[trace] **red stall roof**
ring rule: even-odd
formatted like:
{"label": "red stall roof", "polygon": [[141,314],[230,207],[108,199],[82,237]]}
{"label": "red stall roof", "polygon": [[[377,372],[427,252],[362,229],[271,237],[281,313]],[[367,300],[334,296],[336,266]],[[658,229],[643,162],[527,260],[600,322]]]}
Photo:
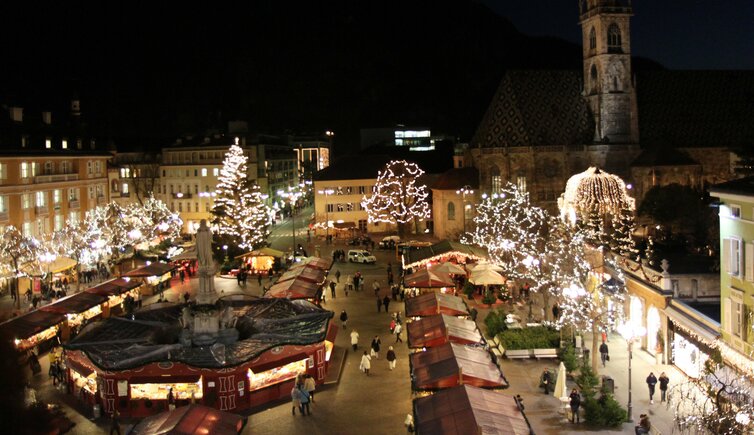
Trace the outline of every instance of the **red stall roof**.
{"label": "red stall roof", "polygon": [[177,435],[210,434],[217,435],[236,435],[240,433],[244,425],[244,418],[235,414],[200,405],[194,404],[176,408],[156,415],[145,418],[128,433],[135,435],[160,435],[164,434]]}
{"label": "red stall roof", "polygon": [[527,435],[531,433],[531,429],[523,413],[512,396],[502,394],[498,392],[483,389],[468,385],[463,385],[437,392],[431,395],[414,400],[414,420],[417,433],[422,434],[453,435],[463,435],[471,433],[510,435]]}
{"label": "red stall roof", "polygon": [[316,283],[323,283],[326,273],[322,270],[317,268],[305,267],[300,267],[298,268],[292,269],[286,272],[279,278],[277,282],[282,282],[293,279],[301,279],[309,282]]}
{"label": "red stall roof", "polygon": [[455,287],[455,284],[447,273],[435,272],[425,268],[403,278],[406,287],[425,288]]}
{"label": "red stall roof", "polygon": [[61,299],[49,305],[40,308],[41,311],[53,312],[63,314],[76,314],[81,313],[95,306],[103,303],[108,300],[108,296],[102,296],[98,294],[85,292],[81,292]]}
{"label": "red stall roof", "polygon": [[486,350],[452,343],[431,348],[423,352],[418,352],[410,355],[413,389],[418,390],[433,390],[455,386],[460,383],[459,374],[462,374],[464,384],[490,388],[505,388],[509,385],[498,368],[492,361],[490,355]]}
{"label": "red stall roof", "polygon": [[100,284],[94,287],[87,289],[86,292],[106,296],[117,296],[141,285],[141,283],[135,280],[127,280],[122,278],[118,278]]}
{"label": "red stall roof", "polygon": [[297,278],[274,284],[263,297],[270,298],[310,299],[314,299],[319,288],[317,284],[300,279]]}
{"label": "red stall roof", "polygon": [[171,264],[163,263],[156,262],[149,265],[143,266],[123,274],[124,277],[141,277],[160,276],[176,268],[176,266]]}
{"label": "red stall roof", "polygon": [[0,324],[0,334],[5,335],[12,339],[26,339],[53,326],[60,324],[65,320],[65,316],[59,313],[36,310],[31,312],[11,319]]}
{"label": "red stall roof", "polygon": [[459,297],[444,294],[434,293],[428,293],[407,299],[405,303],[406,316],[411,317],[436,315],[441,313],[451,315],[469,315],[468,310],[463,300]]}
{"label": "red stall roof", "polygon": [[448,341],[460,344],[467,344],[480,343],[482,338],[478,330],[474,321],[459,318],[442,314],[442,315],[431,316],[407,323],[408,345],[413,348],[433,347],[447,343]]}
{"label": "red stall roof", "polygon": [[331,258],[330,260],[317,257],[307,257],[302,261],[291,266],[290,269],[298,268],[303,267],[317,268],[323,270],[329,270],[331,267],[333,262]]}

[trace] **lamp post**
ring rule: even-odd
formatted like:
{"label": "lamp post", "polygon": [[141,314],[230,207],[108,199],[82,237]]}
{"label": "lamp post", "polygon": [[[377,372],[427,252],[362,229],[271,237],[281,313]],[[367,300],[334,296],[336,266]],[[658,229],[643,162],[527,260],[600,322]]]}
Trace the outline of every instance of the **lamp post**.
{"label": "lamp post", "polygon": [[278,191],[278,195],[283,198],[288,199],[291,205],[292,223],[293,247],[293,260],[295,263],[297,248],[296,250],[295,231],[295,205],[297,201],[301,196],[301,192],[294,187],[289,187],[287,192],[280,190]]}
{"label": "lamp post", "polygon": [[618,331],[627,342],[628,346],[628,403],[627,407],[628,417],[628,422],[633,422],[632,413],[632,346],[635,339],[640,338],[646,334],[646,330],[644,327],[628,322],[629,323],[624,323],[618,327]]}
{"label": "lamp post", "polygon": [[463,231],[465,234],[466,230],[466,195],[469,194],[473,194],[474,192],[469,185],[466,185],[461,188],[457,190],[456,189],[456,194],[458,194],[462,195],[463,199]]}
{"label": "lamp post", "polygon": [[321,195],[324,194],[326,199],[325,200],[326,220],[325,224],[326,230],[326,243],[328,243],[329,227],[329,218],[328,199],[329,195],[333,194],[335,190],[331,189],[323,189],[325,190],[320,190],[317,192]]}

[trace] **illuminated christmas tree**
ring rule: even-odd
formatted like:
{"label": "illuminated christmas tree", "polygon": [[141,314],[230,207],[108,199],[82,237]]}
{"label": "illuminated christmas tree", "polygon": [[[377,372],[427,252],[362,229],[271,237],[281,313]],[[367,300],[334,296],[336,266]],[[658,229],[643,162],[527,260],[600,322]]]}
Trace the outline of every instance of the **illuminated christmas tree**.
{"label": "illuminated christmas tree", "polygon": [[613,252],[627,258],[634,260],[638,259],[639,253],[636,244],[632,236],[635,229],[635,217],[633,212],[628,205],[624,205],[617,213],[613,215],[612,226],[613,235],[610,238],[610,247]]}
{"label": "illuminated christmas tree", "polygon": [[383,222],[397,225],[399,234],[403,235],[405,231],[405,225],[417,219],[425,219],[430,217],[430,208],[427,200],[429,193],[426,185],[419,184],[418,179],[424,172],[418,165],[404,161],[391,161],[386,166],[384,170],[380,171],[372,195],[368,197],[364,196],[362,200],[362,205],[367,212],[369,222]]}
{"label": "illuminated christmas tree", "polygon": [[40,253],[40,246],[38,241],[31,237],[24,236],[18,229],[11,225],[5,228],[0,239],[0,259],[10,266],[12,274],[12,291],[17,292],[16,305],[16,309],[20,308],[20,301],[21,297],[18,293],[18,278],[21,274],[20,267],[26,263],[35,261]]}
{"label": "illuminated christmas tree", "polygon": [[217,194],[212,212],[214,217],[212,223],[217,226],[219,234],[227,236],[232,243],[241,248],[248,249],[257,247],[263,243],[269,234],[270,216],[269,210],[257,185],[252,185],[247,178],[247,158],[240,147],[236,145],[232,145],[226,154],[218,179]]}

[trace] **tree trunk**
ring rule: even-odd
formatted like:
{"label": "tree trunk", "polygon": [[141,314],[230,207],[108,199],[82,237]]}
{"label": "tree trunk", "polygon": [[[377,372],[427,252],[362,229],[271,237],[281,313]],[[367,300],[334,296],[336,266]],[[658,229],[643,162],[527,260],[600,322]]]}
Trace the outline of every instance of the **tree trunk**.
{"label": "tree trunk", "polygon": [[594,322],[592,326],[592,335],[593,333],[592,342],[592,348],[591,352],[592,362],[592,368],[597,374],[600,361],[598,357],[598,343],[601,337],[598,326],[597,322]]}
{"label": "tree trunk", "polygon": [[[541,293],[543,300],[543,304],[545,312],[543,321],[544,320],[550,320],[551,312],[550,306],[549,305],[550,295],[549,290],[545,289],[541,292]],[[553,321],[556,319],[552,319]]]}

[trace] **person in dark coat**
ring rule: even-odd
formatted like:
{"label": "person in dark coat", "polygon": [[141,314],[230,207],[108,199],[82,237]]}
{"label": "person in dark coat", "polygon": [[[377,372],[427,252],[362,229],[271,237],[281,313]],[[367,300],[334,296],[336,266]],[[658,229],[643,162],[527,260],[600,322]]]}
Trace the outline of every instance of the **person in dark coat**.
{"label": "person in dark coat", "polygon": [[379,359],[379,355],[381,342],[379,336],[375,336],[372,341],[371,344],[371,354],[375,359]]}
{"label": "person in dark coat", "polygon": [[665,402],[666,400],[666,395],[668,387],[669,381],[669,379],[665,372],[662,372],[658,380],[660,385],[661,397],[661,402]]}
{"label": "person in dark coat", "polygon": [[646,381],[649,390],[650,404],[653,404],[653,396],[655,392],[655,385],[656,385],[658,381],[654,374],[651,371],[649,375],[646,379]]}
{"label": "person in dark coat", "polygon": [[544,389],[544,394],[549,394],[549,389],[552,382],[552,376],[550,372],[549,373],[549,369],[545,368],[541,377],[541,385]]}
{"label": "person in dark coat", "polygon": [[340,318],[342,325],[343,329],[346,330],[347,328],[347,324],[348,316],[345,310],[342,310],[341,315],[340,313]]}
{"label": "person in dark coat", "polygon": [[376,297],[376,305],[379,313],[380,311],[381,313],[381,309],[383,304],[381,299],[378,294]]}
{"label": "person in dark coat", "polygon": [[608,345],[603,341],[599,348],[599,350],[603,366],[604,368],[606,364],[606,360],[608,359],[609,352]]}
{"label": "person in dark coat", "polygon": [[570,397],[570,407],[572,414],[572,423],[576,423],[580,422],[579,412],[580,402],[581,404],[581,399],[580,395],[576,389],[574,388],[571,393],[569,397]]}
{"label": "person in dark coat", "polygon": [[384,306],[386,314],[387,313],[389,312],[388,309],[390,303],[390,299],[387,295],[383,298],[382,302]]}
{"label": "person in dark coat", "polygon": [[331,291],[331,297],[334,298],[336,297],[336,283],[332,281],[331,280],[329,284]]}

